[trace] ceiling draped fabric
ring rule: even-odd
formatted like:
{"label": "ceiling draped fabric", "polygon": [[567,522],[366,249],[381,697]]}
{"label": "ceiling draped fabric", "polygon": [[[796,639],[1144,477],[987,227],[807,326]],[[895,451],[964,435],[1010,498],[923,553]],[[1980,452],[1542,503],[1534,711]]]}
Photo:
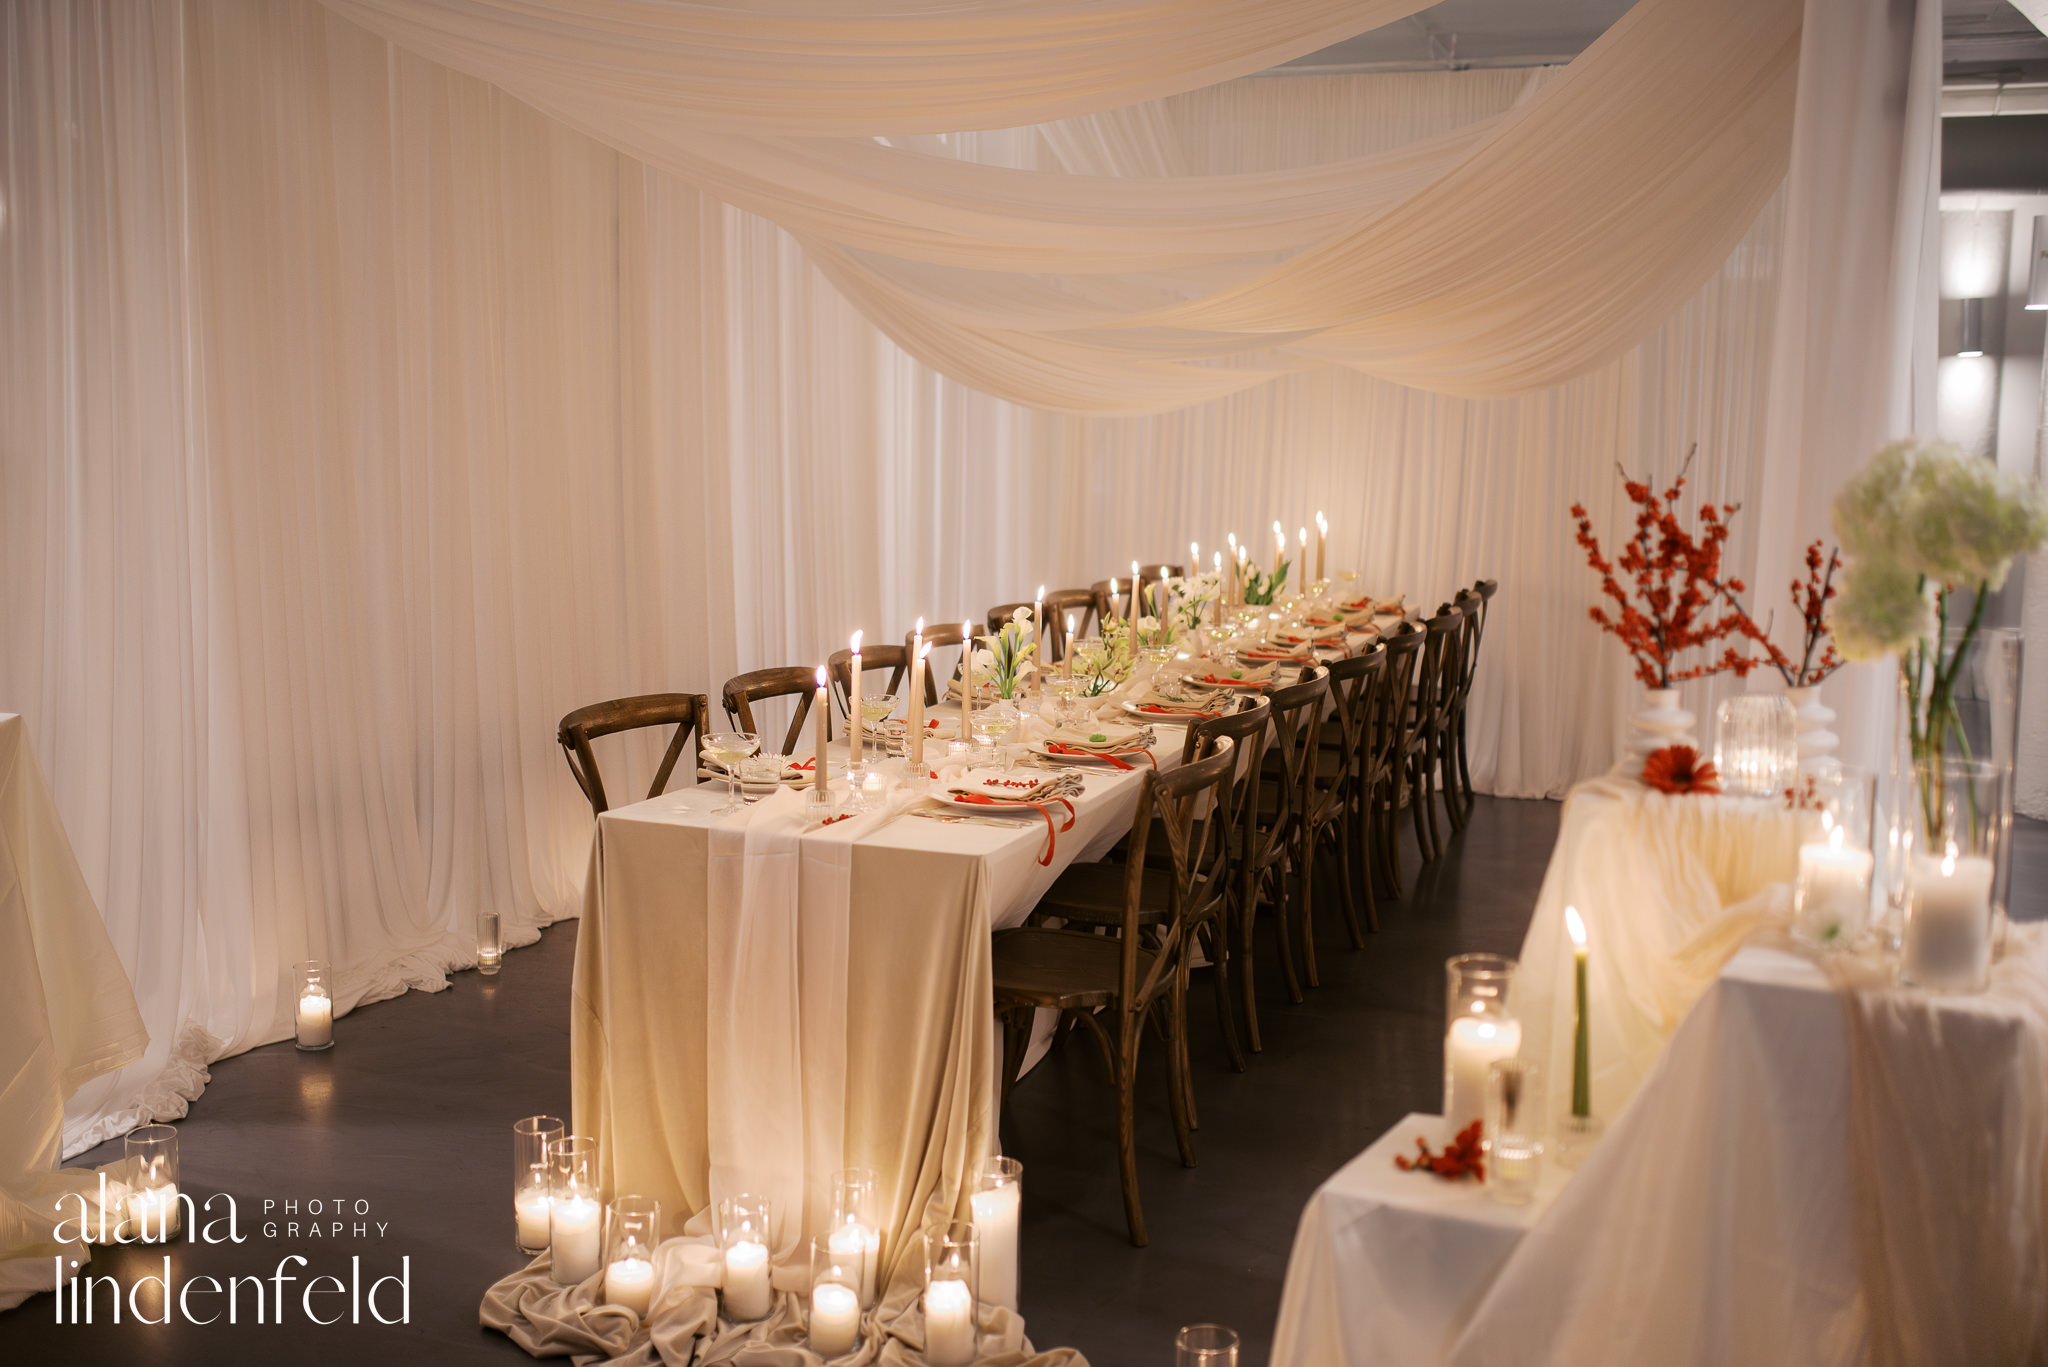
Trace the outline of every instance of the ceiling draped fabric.
{"label": "ceiling draped fabric", "polygon": [[[705,6],[558,6],[521,0],[324,0],[328,7],[401,45],[497,85],[551,116],[794,232],[830,280],[905,351],[960,382],[1016,402],[1072,414],[1153,414],[1239,392],[1285,374],[1337,365],[1438,392],[1478,398],[1531,392],[1588,372],[1638,343],[1718,269],[1781,180],[1788,165],[1801,11],[1778,0],[1641,0],[1587,51],[1503,116],[1376,155],[1215,175],[1042,169],[964,162],[922,134],[989,127],[991,118],[1107,110],[1213,78],[1220,35],[1243,27],[1244,6],[1187,3],[894,8],[889,16],[852,17],[838,7],[796,5],[746,14]],[[1301,33],[1362,30],[1416,8],[1405,0],[1348,9],[1292,0],[1264,5],[1256,68],[1295,51]],[[972,79],[984,57],[1046,83]],[[973,42],[1014,30],[1018,46],[993,59]],[[1144,81],[1123,70],[1133,49],[1146,53]],[[1106,64],[1099,43],[1125,45]]]}

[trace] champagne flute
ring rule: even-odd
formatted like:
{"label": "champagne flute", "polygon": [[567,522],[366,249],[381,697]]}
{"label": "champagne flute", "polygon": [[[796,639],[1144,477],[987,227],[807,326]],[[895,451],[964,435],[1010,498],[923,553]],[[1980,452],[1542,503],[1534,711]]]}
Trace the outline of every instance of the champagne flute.
{"label": "champagne flute", "polygon": [[712,758],[725,770],[728,781],[728,802],[714,810],[715,815],[741,810],[744,806],[739,786],[736,767],[739,761],[753,754],[759,749],[760,741],[757,734],[743,732],[707,733],[703,738],[703,752]]}
{"label": "champagne flute", "polygon": [[[864,724],[864,737],[877,736],[879,723],[889,718],[894,710],[897,700],[893,692],[873,695],[864,695],[860,702],[860,711]],[[887,753],[885,745],[883,754],[885,758]]]}

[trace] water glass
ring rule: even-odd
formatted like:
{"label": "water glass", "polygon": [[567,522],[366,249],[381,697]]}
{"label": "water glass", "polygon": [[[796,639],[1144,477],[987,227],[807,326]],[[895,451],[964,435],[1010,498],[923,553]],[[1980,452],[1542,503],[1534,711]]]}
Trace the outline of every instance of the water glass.
{"label": "water glass", "polygon": [[1747,694],[1723,700],[1717,709],[1714,763],[1724,794],[1761,798],[1779,796],[1790,786],[1797,767],[1796,714],[1790,699],[1778,694]]}
{"label": "water glass", "polygon": [[1488,1154],[1486,1184],[1489,1195],[1499,1203],[1511,1205],[1525,1204],[1532,1198],[1539,1178],[1543,1149],[1543,1113],[1539,1066],[1533,1062],[1514,1058],[1494,1061],[1488,1068],[1484,1142]]}
{"label": "water glass", "polygon": [[1238,1367],[1239,1336],[1229,1328],[1214,1324],[1196,1324],[1183,1327],[1176,1336],[1176,1367]]}

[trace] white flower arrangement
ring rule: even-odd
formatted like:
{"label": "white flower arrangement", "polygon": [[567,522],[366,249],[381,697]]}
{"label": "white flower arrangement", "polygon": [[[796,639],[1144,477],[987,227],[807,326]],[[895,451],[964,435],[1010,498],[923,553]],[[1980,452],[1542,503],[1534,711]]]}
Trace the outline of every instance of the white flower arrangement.
{"label": "white flower arrangement", "polygon": [[1109,692],[1129,679],[1134,667],[1132,629],[1126,621],[1112,617],[1105,623],[1101,640],[1077,643],[1070,657],[1071,670],[1083,696],[1096,697]]}
{"label": "white flower arrangement", "polygon": [[971,676],[976,688],[992,688],[999,698],[1010,699],[1016,697],[1030,677],[1036,673],[1036,635],[1030,606],[1019,606],[997,634],[981,639],[990,640],[991,646],[973,648],[970,665]]}

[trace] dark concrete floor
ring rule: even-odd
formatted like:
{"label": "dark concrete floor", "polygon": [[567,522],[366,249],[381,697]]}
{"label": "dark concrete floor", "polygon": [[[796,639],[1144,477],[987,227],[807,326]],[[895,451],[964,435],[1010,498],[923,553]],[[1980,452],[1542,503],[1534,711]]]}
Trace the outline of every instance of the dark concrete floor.
{"label": "dark concrete floor", "polygon": [[[482,1288],[522,1262],[510,1244],[506,1129],[516,1117],[568,1111],[567,997],[576,928],[569,922],[511,955],[495,981],[464,972],[445,994],[414,994],[361,1009],[337,1024],[335,1050],[310,1056],[278,1044],[225,1061],[179,1132],[187,1190],[236,1198],[242,1244],[179,1241],[169,1247],[172,1281],[270,1274],[287,1254],[306,1255],[282,1324],[249,1325],[246,1289],[240,1325],[210,1324],[107,1325],[104,1290],[91,1327],[55,1322],[57,1299],[42,1295],[0,1318],[0,1364],[388,1363],[530,1362],[507,1340],[476,1325]],[[1080,1347],[1100,1367],[1165,1361],[1177,1326],[1201,1319],[1233,1324],[1245,1337],[1245,1367],[1265,1361],[1296,1217],[1315,1186],[1407,1111],[1432,1109],[1440,1093],[1441,961],[1456,951],[1517,949],[1556,831],[1558,804],[1482,799],[1473,824],[1438,864],[1417,870],[1412,840],[1403,840],[1412,887],[1404,900],[1382,904],[1382,929],[1361,954],[1349,951],[1334,915],[1319,918],[1323,983],[1301,1006],[1288,1006],[1269,956],[1260,984],[1266,1049],[1242,1076],[1227,1070],[1205,981],[1191,1003],[1200,1127],[1197,1169],[1181,1169],[1175,1157],[1156,1050],[1142,1090],[1141,1178],[1152,1246],[1136,1250],[1125,1242],[1113,1155],[1111,1105],[1096,1062],[1082,1047],[1059,1050],[1020,1084],[1004,1127],[1005,1148],[1026,1164],[1024,1302],[1034,1341]],[[309,1325],[297,1302],[306,1277],[349,1274],[359,1256],[364,1284],[411,1259],[411,1315],[406,1325]],[[2025,822],[2016,851],[2015,911],[2048,913],[2048,826]],[[102,1250],[89,1268],[128,1287],[161,1268],[164,1252]],[[348,1202],[341,1235],[313,1240],[264,1221],[309,1220],[309,1202]],[[84,1165],[118,1158],[118,1142],[74,1160]],[[192,1313],[219,1308],[201,1289]],[[144,1283],[143,1312],[160,1315]]]}

